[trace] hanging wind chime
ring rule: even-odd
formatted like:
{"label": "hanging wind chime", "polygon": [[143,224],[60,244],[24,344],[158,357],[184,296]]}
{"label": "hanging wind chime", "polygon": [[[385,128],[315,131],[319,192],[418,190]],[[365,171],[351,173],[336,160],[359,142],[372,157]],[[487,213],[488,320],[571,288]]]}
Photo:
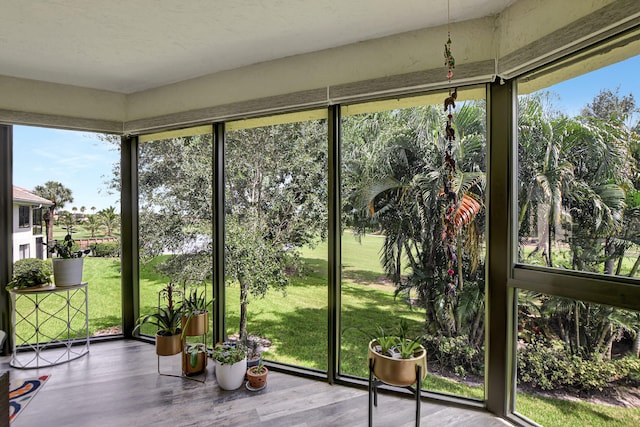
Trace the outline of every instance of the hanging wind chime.
{"label": "hanging wind chime", "polygon": [[447,41],[444,46],[445,65],[447,66],[447,76],[449,92],[444,102],[444,110],[447,115],[445,130],[444,175],[444,181],[442,194],[445,204],[444,216],[443,220],[444,226],[442,237],[445,255],[447,262],[447,281],[445,289],[445,295],[449,300],[455,295],[458,281],[457,272],[458,268],[455,243],[456,243],[457,230],[455,218],[457,209],[458,201],[457,193],[454,187],[454,180],[456,164],[454,156],[454,150],[455,132],[452,125],[453,116],[456,107],[455,102],[457,98],[457,89],[452,89],[451,81],[453,77],[453,70],[455,66],[455,60],[451,52],[450,13],[448,0],[448,19],[447,23],[448,35]]}

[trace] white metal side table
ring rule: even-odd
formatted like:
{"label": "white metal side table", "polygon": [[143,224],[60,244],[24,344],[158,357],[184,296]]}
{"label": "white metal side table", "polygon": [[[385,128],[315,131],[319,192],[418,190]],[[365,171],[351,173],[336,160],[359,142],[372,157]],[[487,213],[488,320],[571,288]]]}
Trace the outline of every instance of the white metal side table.
{"label": "white metal side table", "polygon": [[89,353],[88,296],[87,281],[77,285],[58,287],[53,286],[15,290],[10,291],[12,306],[12,324],[13,348],[10,365],[16,368],[25,369],[52,366],[72,361]]}

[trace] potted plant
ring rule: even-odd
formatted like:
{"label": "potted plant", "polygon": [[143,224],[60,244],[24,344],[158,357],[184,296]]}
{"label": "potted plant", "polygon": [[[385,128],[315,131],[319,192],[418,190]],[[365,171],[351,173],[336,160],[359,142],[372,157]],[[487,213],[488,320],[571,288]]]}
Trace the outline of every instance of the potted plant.
{"label": "potted plant", "polygon": [[404,318],[400,324],[399,332],[395,335],[388,335],[382,327],[377,328],[377,334],[371,337],[368,348],[368,356],[369,364],[373,363],[373,372],[376,378],[388,384],[399,386],[408,386],[416,382],[417,365],[421,367],[421,379],[425,378],[427,370],[426,350],[421,343],[422,336],[411,339],[407,337],[408,326]]}
{"label": "potted plant", "polygon": [[80,250],[75,245],[75,241],[68,232],[62,242],[56,239],[48,251],[58,256],[52,260],[54,279],[55,285],[59,287],[76,285],[82,283],[83,259],[83,255],[90,253],[90,249]]}
{"label": "potted plant", "polygon": [[246,374],[248,381],[247,387],[249,390],[256,391],[261,389],[265,387],[267,382],[268,371],[267,367],[263,363],[261,359],[258,364],[254,366],[250,366],[247,370]]}
{"label": "potted plant", "polygon": [[246,351],[244,347],[239,345],[219,344],[213,349],[213,357],[215,364],[215,369],[216,379],[220,388],[227,390],[234,390],[240,387],[244,381],[247,368],[246,361]]}
{"label": "potted plant", "polygon": [[182,336],[180,326],[181,316],[182,310],[173,301],[176,291],[173,283],[170,283],[160,291],[159,299],[163,298],[167,300],[167,305],[162,307],[158,307],[156,312],[141,317],[133,331],[138,329],[145,324],[150,324],[157,327],[156,338],[156,354],[160,356],[166,356],[178,354],[182,351]]}
{"label": "potted plant", "polygon": [[262,353],[262,348],[260,345],[258,336],[254,339],[248,337],[246,346],[247,350],[247,364],[248,368],[255,366],[262,362],[261,351]]}
{"label": "potted plant", "polygon": [[183,353],[183,373],[186,375],[191,375],[200,373],[207,367],[207,349],[205,343],[187,343]]}
{"label": "potted plant", "polygon": [[50,262],[34,258],[27,258],[16,261],[13,265],[13,273],[11,281],[7,284],[6,289],[9,290],[16,290],[46,286],[51,283],[52,268]]}
{"label": "potted plant", "polygon": [[200,336],[208,333],[209,329],[209,315],[208,306],[212,304],[212,301],[207,302],[205,293],[203,290],[200,294],[197,289],[191,289],[189,295],[184,299],[182,308],[183,310],[181,323],[184,336]]}

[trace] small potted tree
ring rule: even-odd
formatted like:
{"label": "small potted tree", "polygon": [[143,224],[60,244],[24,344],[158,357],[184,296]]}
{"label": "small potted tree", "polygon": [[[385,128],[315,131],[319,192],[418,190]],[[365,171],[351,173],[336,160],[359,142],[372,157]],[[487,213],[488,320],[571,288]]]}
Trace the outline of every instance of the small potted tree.
{"label": "small potted tree", "polygon": [[218,344],[213,351],[213,357],[215,365],[215,369],[216,379],[220,388],[227,390],[234,390],[240,387],[244,381],[247,368],[246,350],[240,345]]}
{"label": "small potted tree", "polygon": [[182,309],[174,303],[174,297],[177,292],[174,288],[174,283],[169,283],[166,287],[161,290],[159,296],[159,301],[164,298],[168,304],[166,306],[158,307],[156,312],[141,317],[138,322],[134,331],[138,329],[145,324],[150,324],[157,327],[156,338],[156,354],[160,356],[166,356],[178,354],[182,351],[182,337],[180,325]]}
{"label": "small potted tree", "polygon": [[60,287],[76,285],[82,283],[83,263],[83,255],[89,254],[91,249],[81,250],[75,245],[75,241],[68,232],[62,242],[55,240],[49,251],[58,257],[52,259],[54,282],[56,286]]}
{"label": "small potted tree", "polygon": [[50,284],[52,271],[51,264],[47,261],[34,258],[26,258],[15,262],[13,266],[13,273],[11,281],[7,284],[6,288],[8,291],[42,287]]}
{"label": "small potted tree", "polygon": [[247,375],[248,383],[247,388],[252,391],[257,391],[262,389],[266,387],[267,381],[268,371],[267,367],[263,363],[261,359],[258,364],[254,366],[250,366],[247,370],[246,377]]}

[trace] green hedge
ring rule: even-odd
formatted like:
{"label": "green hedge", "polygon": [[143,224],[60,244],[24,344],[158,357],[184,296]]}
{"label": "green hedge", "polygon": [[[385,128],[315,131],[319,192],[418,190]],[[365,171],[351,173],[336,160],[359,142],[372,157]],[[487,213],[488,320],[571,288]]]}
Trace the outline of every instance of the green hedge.
{"label": "green hedge", "polygon": [[562,389],[569,389],[581,391],[587,391],[602,390],[613,385],[614,382],[627,382],[636,383],[640,378],[640,359],[631,356],[615,360],[602,360],[584,359],[580,356],[568,354],[561,344],[553,345],[543,340],[535,340],[518,350],[518,381],[529,385],[534,388],[543,390]]}
{"label": "green hedge", "polygon": [[97,257],[120,257],[120,246],[119,242],[106,242],[104,243],[96,243],[93,247],[93,255]]}

